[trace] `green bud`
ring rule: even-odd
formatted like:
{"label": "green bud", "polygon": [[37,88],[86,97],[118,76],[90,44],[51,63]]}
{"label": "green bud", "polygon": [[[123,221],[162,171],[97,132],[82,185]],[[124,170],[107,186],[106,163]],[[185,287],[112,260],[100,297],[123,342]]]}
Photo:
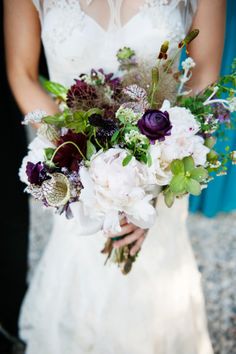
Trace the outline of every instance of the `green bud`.
{"label": "green bud", "polygon": [[216,138],[214,137],[209,137],[205,139],[204,145],[210,149],[212,149],[216,143]]}

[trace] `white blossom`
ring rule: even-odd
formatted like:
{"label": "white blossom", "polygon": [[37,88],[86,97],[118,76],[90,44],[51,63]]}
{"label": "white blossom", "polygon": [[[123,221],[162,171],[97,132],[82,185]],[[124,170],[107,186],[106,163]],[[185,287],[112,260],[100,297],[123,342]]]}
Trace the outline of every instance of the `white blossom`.
{"label": "white blossom", "polygon": [[140,133],[139,131],[135,130],[131,130],[131,131],[125,134],[124,139],[127,144],[135,144],[137,148],[138,147],[141,147],[146,144],[147,144],[148,140],[147,137]]}
{"label": "white blossom", "polygon": [[88,215],[94,214],[94,218],[98,219],[98,215],[103,221],[103,231],[119,232],[120,228],[119,217],[120,213],[125,213],[129,220],[138,226],[146,228],[152,226],[155,218],[155,210],[150,202],[153,198],[152,194],[146,192],[145,188],[147,181],[147,166],[139,162],[134,157],[126,167],[121,164],[128,153],[123,149],[117,148],[112,148],[104,152],[100,152],[93,157],[89,168],[83,167],[80,170],[81,183],[83,184],[80,199],[83,204],[84,211]]}
{"label": "white blossom", "polygon": [[125,108],[121,106],[117,111],[116,114],[116,118],[122,120],[123,118],[123,120],[132,124],[136,124],[138,120],[143,116],[141,115],[143,114],[134,112],[131,108]]}
{"label": "white blossom", "polygon": [[188,70],[193,68],[197,65],[196,64],[192,58],[190,57],[186,58],[184,61],[183,60],[181,64],[184,70]]}

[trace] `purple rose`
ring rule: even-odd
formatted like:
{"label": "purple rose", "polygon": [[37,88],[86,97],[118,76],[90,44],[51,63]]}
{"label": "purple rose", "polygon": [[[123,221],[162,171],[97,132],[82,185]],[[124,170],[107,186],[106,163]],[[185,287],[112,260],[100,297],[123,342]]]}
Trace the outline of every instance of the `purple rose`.
{"label": "purple rose", "polygon": [[31,162],[28,162],[26,168],[26,173],[30,184],[41,185],[43,181],[47,179],[47,172],[44,166],[41,162],[39,162],[35,164]]}
{"label": "purple rose", "polygon": [[165,140],[165,136],[167,136],[171,135],[171,132],[172,126],[170,121],[168,112],[163,112],[159,110],[147,110],[142,117],[138,122],[138,127],[141,133],[150,139],[151,145],[152,143],[153,145],[156,140],[163,141]]}

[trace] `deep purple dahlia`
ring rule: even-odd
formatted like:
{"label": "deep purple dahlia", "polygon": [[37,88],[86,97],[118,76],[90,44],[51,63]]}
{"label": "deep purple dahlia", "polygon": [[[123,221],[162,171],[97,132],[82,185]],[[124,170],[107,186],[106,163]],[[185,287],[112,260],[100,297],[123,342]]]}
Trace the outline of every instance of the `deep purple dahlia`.
{"label": "deep purple dahlia", "polygon": [[171,134],[171,132],[172,126],[170,121],[168,112],[163,112],[159,110],[147,110],[137,124],[140,131],[140,132],[148,138],[152,144],[157,140],[162,141],[164,141],[166,136],[172,135]]}

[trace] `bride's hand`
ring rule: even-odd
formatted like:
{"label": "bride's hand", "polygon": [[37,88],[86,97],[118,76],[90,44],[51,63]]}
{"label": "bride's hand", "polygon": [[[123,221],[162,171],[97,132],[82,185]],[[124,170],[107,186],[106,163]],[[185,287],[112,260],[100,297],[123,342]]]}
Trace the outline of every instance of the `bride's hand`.
{"label": "bride's hand", "polygon": [[120,232],[116,234],[110,234],[107,236],[112,238],[127,235],[123,239],[115,241],[114,240],[113,247],[115,248],[119,248],[130,244],[134,244],[130,251],[131,256],[134,256],[141,248],[146,236],[146,230],[142,229],[131,223],[127,223],[127,222],[126,218],[125,218],[121,220],[121,232]]}

